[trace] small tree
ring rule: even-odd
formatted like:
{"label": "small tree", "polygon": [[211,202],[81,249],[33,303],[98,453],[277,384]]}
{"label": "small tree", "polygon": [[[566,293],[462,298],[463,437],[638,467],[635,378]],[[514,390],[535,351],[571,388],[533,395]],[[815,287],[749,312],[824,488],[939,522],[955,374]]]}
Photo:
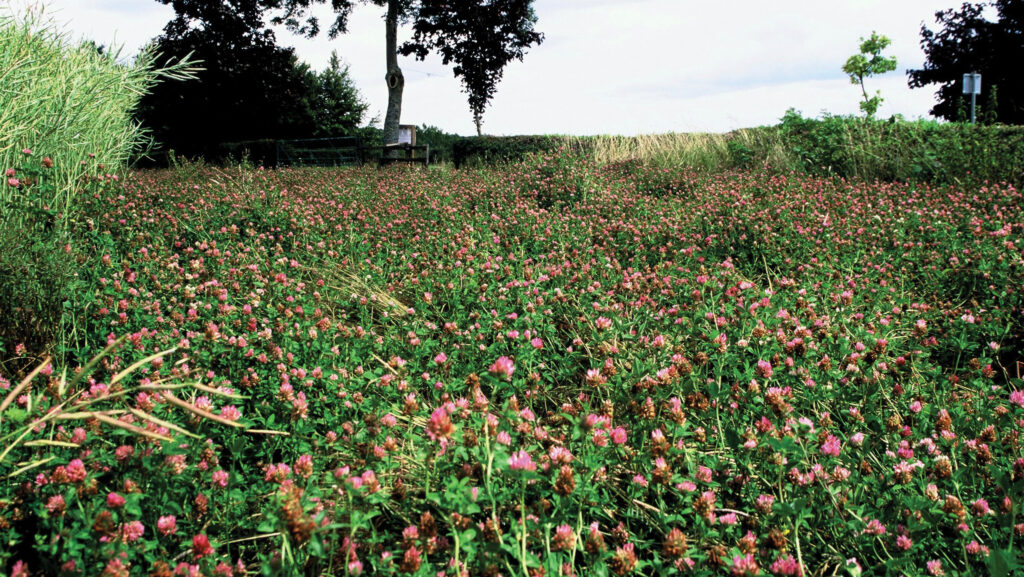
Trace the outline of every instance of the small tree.
{"label": "small tree", "polygon": [[363,123],[364,116],[369,106],[362,98],[349,73],[349,65],[343,65],[336,51],[332,51],[328,68],[318,74],[310,72],[309,82],[316,87],[316,94],[312,102],[315,122],[314,135],[320,137],[326,137],[350,135],[356,132]]}
{"label": "small tree", "polygon": [[877,90],[874,96],[869,96],[864,85],[864,78],[893,71],[897,68],[897,61],[895,57],[882,56],[881,52],[891,44],[890,39],[873,32],[868,39],[861,38],[860,53],[851,56],[842,67],[843,72],[848,74],[852,84],[859,84],[862,91],[863,100],[860,104],[860,109],[871,119],[877,111],[883,99]]}

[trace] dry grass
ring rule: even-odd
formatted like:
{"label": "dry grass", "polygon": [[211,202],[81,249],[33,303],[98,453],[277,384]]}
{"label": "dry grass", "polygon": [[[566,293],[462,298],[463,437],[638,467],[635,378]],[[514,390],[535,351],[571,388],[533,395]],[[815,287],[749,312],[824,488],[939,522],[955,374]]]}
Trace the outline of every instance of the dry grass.
{"label": "dry grass", "polygon": [[[739,130],[727,133],[672,133],[631,136],[602,135],[589,137],[564,137],[568,146],[572,148],[592,151],[594,161],[599,164],[609,164],[634,161],[661,167],[686,168],[702,172],[708,172],[736,167],[745,161],[761,163],[778,167],[792,166],[793,160],[777,131],[756,128]],[[744,158],[745,151],[750,158]]]}
{"label": "dry grass", "polygon": [[[37,381],[47,368],[52,368],[50,359],[46,358],[11,389],[0,404],[0,443],[4,447],[0,455],[0,466],[17,447],[78,447],[74,444],[56,438],[58,422],[96,423],[125,431],[135,436],[153,441],[173,442],[172,434],[179,434],[193,438],[202,438],[197,433],[129,405],[137,393],[144,391],[158,396],[172,406],[188,414],[190,418],[243,429],[243,425],[197,407],[174,394],[192,393],[237,400],[243,397],[195,382],[184,382],[170,377],[126,386],[130,376],[140,369],[175,352],[175,348],[165,350],[133,363],[113,376],[109,382],[111,393],[93,397],[85,395],[87,378],[103,358],[111,354],[125,339],[121,339],[109,345],[69,379],[66,371],[40,387]],[[16,469],[5,476],[9,480],[50,462],[53,456],[15,464]],[[18,399],[25,412],[16,419],[9,410]],[[44,402],[44,397],[52,401],[43,415],[34,414],[34,409]],[[147,423],[156,427],[146,428]]]}

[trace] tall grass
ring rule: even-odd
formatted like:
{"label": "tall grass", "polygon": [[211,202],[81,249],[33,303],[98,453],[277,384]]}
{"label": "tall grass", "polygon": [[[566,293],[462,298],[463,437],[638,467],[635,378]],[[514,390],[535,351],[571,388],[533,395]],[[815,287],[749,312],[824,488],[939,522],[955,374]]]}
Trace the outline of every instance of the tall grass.
{"label": "tall grass", "polygon": [[76,348],[76,327],[88,295],[79,294],[78,271],[88,264],[88,256],[74,252],[73,225],[77,196],[85,193],[91,178],[98,174],[115,174],[124,169],[132,156],[147,147],[146,134],[131,117],[143,94],[161,78],[188,78],[193,73],[187,60],[162,69],[155,68],[155,54],[147,49],[131,61],[121,60],[119,50],[101,51],[92,42],[74,43],[37,7],[18,12],[8,5],[0,8],[0,176],[0,303],[0,367],[19,355],[12,353],[22,347],[29,355],[62,355]]}
{"label": "tall grass", "polygon": [[972,185],[1003,181],[1019,186],[1024,185],[1024,127],[990,126],[903,120],[877,121],[851,117],[830,116],[820,119],[804,118],[791,111],[776,125],[739,130],[723,134],[668,134],[632,136],[557,137],[569,148],[588,152],[599,165],[633,160],[665,168],[679,168],[708,172],[739,168],[764,168],[874,181],[916,181],[940,184]]}
{"label": "tall grass", "polygon": [[788,165],[789,160],[782,141],[777,133],[758,129],[745,129],[724,134],[714,133],[673,133],[632,136],[618,136],[568,137],[587,141],[595,161],[600,164],[637,160],[662,167],[679,167],[705,171],[713,171],[753,162],[753,152],[758,150],[759,160],[770,165]]}
{"label": "tall grass", "polygon": [[[121,60],[118,49],[102,53],[91,43],[72,43],[67,34],[45,17],[40,7],[17,14],[9,7],[0,9],[0,170],[21,169],[29,160],[22,151],[33,150],[37,158],[50,157],[55,165],[48,172],[50,182],[44,204],[59,216],[64,225],[73,207],[76,188],[88,175],[119,170],[146,145],[145,133],[131,117],[142,95],[162,77],[189,77],[188,62],[163,69],[154,68],[154,52],[145,49],[131,63]],[[8,185],[5,178],[0,190],[0,222],[6,226],[21,226],[25,222],[18,203],[19,190]]]}

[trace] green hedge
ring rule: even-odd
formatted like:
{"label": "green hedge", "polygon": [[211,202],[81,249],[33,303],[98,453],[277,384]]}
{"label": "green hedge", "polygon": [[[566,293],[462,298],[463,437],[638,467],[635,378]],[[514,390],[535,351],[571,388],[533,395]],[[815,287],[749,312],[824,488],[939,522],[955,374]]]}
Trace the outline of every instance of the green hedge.
{"label": "green hedge", "polygon": [[416,141],[418,145],[428,145],[430,149],[430,160],[432,164],[439,163],[454,162],[454,149],[455,143],[462,139],[459,135],[446,132],[437,127],[424,124],[417,128]]}
{"label": "green hedge", "polygon": [[[939,184],[979,184],[985,181],[993,182],[1006,181],[1018,186],[1024,183],[1024,127],[999,125],[976,125],[903,120],[873,121],[850,117],[827,117],[820,120],[803,118],[794,112],[788,112],[779,126],[757,129],[777,132],[788,153],[791,168],[814,174],[833,174],[848,178],[891,181],[921,181]],[[756,158],[760,151],[750,151]]]}
{"label": "green hedge", "polygon": [[501,137],[493,136],[469,137],[456,140],[453,145],[453,160],[456,167],[513,162],[521,161],[532,153],[548,152],[564,148],[569,148],[576,152],[590,152],[589,140],[585,138],[569,138],[557,135],[524,135]]}

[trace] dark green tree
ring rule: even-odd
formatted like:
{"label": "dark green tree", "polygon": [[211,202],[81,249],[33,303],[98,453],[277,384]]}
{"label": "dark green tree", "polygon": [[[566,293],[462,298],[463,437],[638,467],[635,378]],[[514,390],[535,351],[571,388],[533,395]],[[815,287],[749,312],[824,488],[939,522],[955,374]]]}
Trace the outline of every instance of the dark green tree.
{"label": "dark green tree", "polygon": [[159,0],[166,4],[173,4],[178,13],[166,26],[163,34],[154,40],[162,63],[174,61],[190,53],[202,69],[193,81],[164,81],[141,101],[139,120],[151,130],[156,141],[165,148],[187,156],[211,155],[219,143],[274,138],[292,138],[312,135],[317,124],[313,105],[318,87],[309,81],[312,74],[308,66],[299,62],[292,49],[276,46],[273,32],[263,26],[260,10],[255,3],[240,0],[187,2],[189,10],[182,9],[186,3],[179,0]]}
{"label": "dark green tree", "polygon": [[[932,30],[922,23],[921,45],[927,57],[922,69],[907,71],[910,88],[916,88],[939,84],[936,104],[931,110],[931,115],[953,121],[963,117],[962,75],[975,71],[982,75],[983,90],[978,99],[979,107],[986,112],[986,118],[994,118],[1003,123],[1024,124],[1024,76],[1019,72],[1024,61],[1024,0],[995,0],[987,3],[964,3],[959,10],[950,9],[936,12],[935,18],[941,29]],[[986,8],[994,8],[995,21],[988,18]],[[995,92],[991,88],[998,88],[998,100],[994,98]]]}
{"label": "dark green tree", "polygon": [[318,74],[312,74],[308,80],[315,88],[312,106],[315,123],[314,136],[323,137],[350,135],[357,131],[363,123],[364,115],[370,106],[361,99],[360,94],[349,74],[347,65],[342,65],[336,51],[332,51],[329,67]]}

